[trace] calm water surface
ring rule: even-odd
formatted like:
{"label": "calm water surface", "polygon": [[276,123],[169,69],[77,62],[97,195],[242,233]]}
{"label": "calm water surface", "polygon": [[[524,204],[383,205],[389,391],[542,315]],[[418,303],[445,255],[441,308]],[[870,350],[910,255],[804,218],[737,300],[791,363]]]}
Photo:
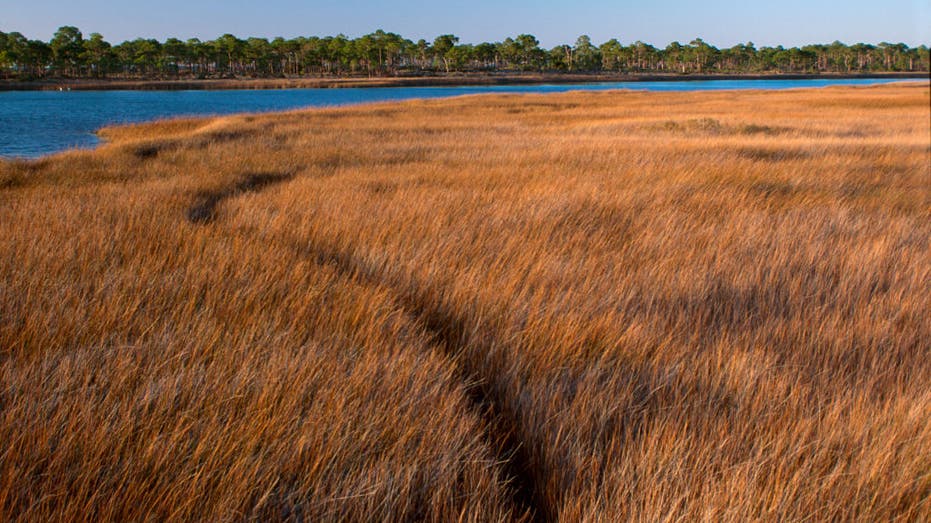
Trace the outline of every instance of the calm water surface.
{"label": "calm water surface", "polygon": [[60,91],[0,92],[0,157],[35,157],[77,147],[92,147],[99,143],[94,131],[108,125],[138,122],[169,117],[276,111],[306,107],[335,106],[370,102],[424,98],[435,98],[484,93],[550,93],[577,90],[597,90],[626,89],[656,91],[689,91],[735,89],[781,89],[838,85],[865,85],[897,81],[882,79],[818,79],[814,80],[723,80],[672,82],[632,82],[577,84],[446,87],[421,87],[207,91]]}

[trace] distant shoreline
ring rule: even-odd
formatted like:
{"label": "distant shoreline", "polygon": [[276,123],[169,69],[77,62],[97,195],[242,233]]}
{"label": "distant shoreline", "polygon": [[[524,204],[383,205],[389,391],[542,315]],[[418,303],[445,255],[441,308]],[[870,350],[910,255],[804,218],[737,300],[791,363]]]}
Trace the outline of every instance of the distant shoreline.
{"label": "distant shoreline", "polygon": [[554,84],[580,84],[591,83],[664,81],[673,82],[715,80],[795,80],[818,79],[928,79],[928,72],[912,73],[814,74],[612,74],[479,74],[446,75],[410,77],[260,78],[161,80],[127,80],[117,79],[77,80],[61,79],[38,81],[0,80],[0,91],[119,90],[256,90],[320,88],[433,87]]}

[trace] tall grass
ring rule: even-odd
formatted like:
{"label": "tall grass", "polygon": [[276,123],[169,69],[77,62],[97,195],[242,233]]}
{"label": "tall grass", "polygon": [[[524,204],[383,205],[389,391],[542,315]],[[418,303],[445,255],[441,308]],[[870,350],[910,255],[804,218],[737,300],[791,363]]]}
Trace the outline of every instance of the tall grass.
{"label": "tall grass", "polygon": [[104,130],[108,146],[0,165],[0,519],[215,520],[626,520],[922,520],[931,512],[931,147],[928,86],[899,86],[771,92],[671,93],[615,92],[473,97],[149,124]]}

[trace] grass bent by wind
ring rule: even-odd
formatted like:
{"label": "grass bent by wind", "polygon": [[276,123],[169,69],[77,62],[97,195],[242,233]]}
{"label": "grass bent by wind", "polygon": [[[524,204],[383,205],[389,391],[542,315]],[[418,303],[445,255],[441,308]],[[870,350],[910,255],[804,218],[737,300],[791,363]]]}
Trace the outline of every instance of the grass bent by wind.
{"label": "grass bent by wind", "polygon": [[931,495],[931,243],[931,143],[927,84],[809,90],[674,93],[582,92],[548,95],[489,95],[206,119],[173,120],[102,130],[106,146],[28,161],[0,161],[0,505],[0,520],[417,520],[446,521],[920,520],[927,517]]}

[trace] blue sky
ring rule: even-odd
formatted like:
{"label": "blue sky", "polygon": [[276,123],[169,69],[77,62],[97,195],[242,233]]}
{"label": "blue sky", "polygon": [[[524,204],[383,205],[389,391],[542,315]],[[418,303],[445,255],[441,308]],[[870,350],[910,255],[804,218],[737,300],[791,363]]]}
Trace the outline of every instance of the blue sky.
{"label": "blue sky", "polygon": [[702,0],[626,1],[590,0],[472,0],[468,2],[433,0],[397,0],[389,3],[366,0],[343,0],[336,2],[288,0],[160,0],[143,2],[91,0],[0,0],[0,31],[19,31],[32,38],[48,39],[59,25],[76,25],[86,34],[100,31],[111,43],[138,37],[168,37],[212,39],[227,31],[240,36],[288,37],[342,33],[354,37],[382,28],[415,40],[449,32],[460,36],[463,42],[495,41],[524,32],[536,35],[546,47],[573,42],[579,34],[588,34],[596,44],[614,37],[625,43],[641,40],[661,47],[675,40],[685,43],[698,36],[721,48],[752,40],[757,46],[782,44],[789,46],[840,40],[846,43],[892,41],[914,45],[931,43],[931,0],[785,0],[777,2]]}

